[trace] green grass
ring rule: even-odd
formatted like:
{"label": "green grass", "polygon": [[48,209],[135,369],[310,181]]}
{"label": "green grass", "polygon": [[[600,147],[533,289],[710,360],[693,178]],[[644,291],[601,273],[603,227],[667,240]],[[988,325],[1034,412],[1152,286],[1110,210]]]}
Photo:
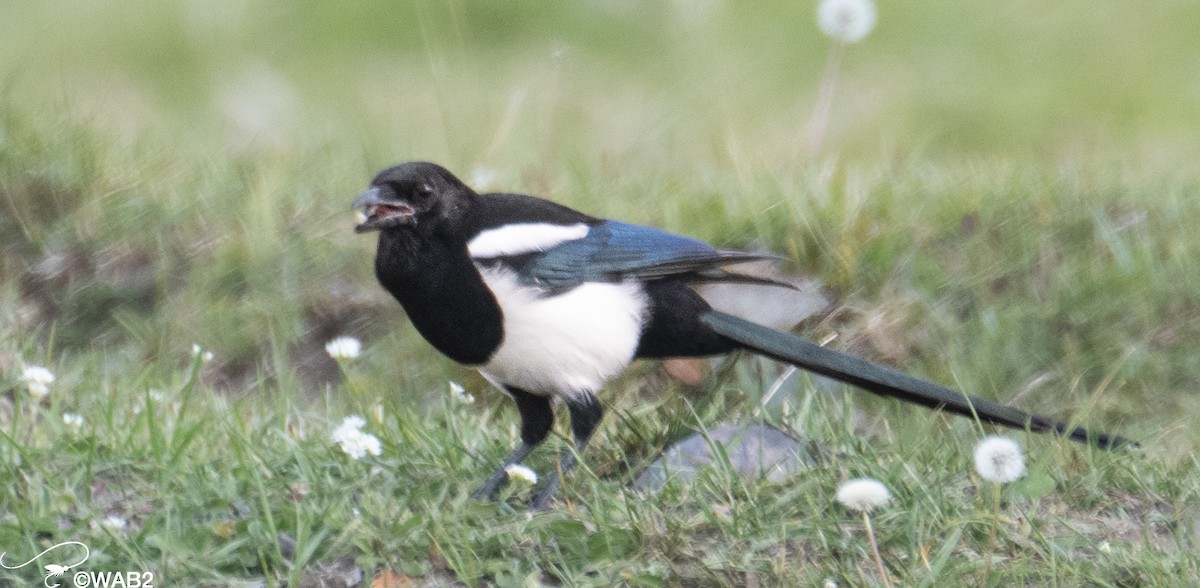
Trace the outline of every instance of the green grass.
{"label": "green grass", "polygon": [[[881,479],[897,498],[872,516],[886,566],[901,585],[1184,585],[1200,581],[1200,474],[1195,423],[1200,416],[1200,239],[1191,231],[1200,211],[1193,6],[1010,5],[982,8],[947,2],[881,7],[878,30],[846,52],[825,150],[807,157],[801,140],[827,49],[806,3],[728,5],[697,19],[665,6],[385,3],[357,13],[340,6],[236,5],[219,10],[143,1],[118,5],[15,4],[0,9],[0,545],[10,565],[60,541],[81,540],[93,549],[89,570],[153,570],[161,585],[297,585],[303,573],[348,556],[370,576],[389,568],[422,584],[717,585],[879,585],[860,521],[833,501],[838,482],[861,475]],[[660,226],[730,247],[769,247],[831,287],[838,310],[800,332],[944,384],[1140,440],[1144,449],[1109,454],[1044,436],[1019,434],[1030,472],[1005,490],[997,543],[990,550],[991,488],[970,472],[971,451],[984,430],[970,422],[855,396],[828,395],[804,378],[786,413],[755,410],[772,370],[746,357],[689,391],[644,363],[605,391],[609,415],[554,511],[531,515],[521,509],[529,490],[516,488],[494,505],[467,496],[515,442],[517,416],[507,400],[424,345],[371,275],[373,239],[352,234],[348,203],[379,168],[414,157],[435,160],[470,178],[478,167],[492,171],[497,189],[534,192],[599,215]],[[832,459],[781,484],[740,480],[719,464],[691,483],[648,496],[626,488],[639,469],[684,430],[731,421],[767,421],[825,445]],[[354,462],[333,444],[328,434],[347,413],[365,415],[383,455]],[[22,364],[46,365],[58,376],[48,397],[36,403],[19,381]],[[323,354],[324,341],[344,332],[364,339],[364,356],[338,366]],[[445,391],[448,379],[464,382],[479,402],[455,405]],[[5,583],[41,579],[32,567],[0,574]],[[553,451],[546,447],[531,462],[544,473]],[[194,342],[215,354],[210,363],[192,357]],[[78,431],[62,421],[64,412],[85,418]]]}

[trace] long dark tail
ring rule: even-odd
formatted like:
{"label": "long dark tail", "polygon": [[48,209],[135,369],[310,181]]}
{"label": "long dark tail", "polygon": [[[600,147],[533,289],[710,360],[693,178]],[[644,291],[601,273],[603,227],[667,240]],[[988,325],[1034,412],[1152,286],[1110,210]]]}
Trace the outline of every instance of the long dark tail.
{"label": "long dark tail", "polygon": [[1102,449],[1112,449],[1125,444],[1137,445],[1125,438],[1100,432],[1090,432],[1082,428],[1071,428],[1066,423],[1026,412],[985,399],[969,395],[909,376],[899,371],[820,346],[796,336],[778,331],[718,311],[709,311],[699,319],[717,333],[751,350],[766,356],[874,393],[1000,425],[1039,432],[1052,432],[1083,443],[1093,443]]}

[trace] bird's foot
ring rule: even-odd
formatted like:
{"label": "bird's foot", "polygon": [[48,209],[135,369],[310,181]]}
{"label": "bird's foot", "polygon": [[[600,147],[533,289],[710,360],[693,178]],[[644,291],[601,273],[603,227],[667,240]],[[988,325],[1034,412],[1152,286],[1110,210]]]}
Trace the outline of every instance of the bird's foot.
{"label": "bird's foot", "polygon": [[522,442],[502,463],[501,465],[483,485],[472,493],[472,498],[481,501],[494,499],[508,479],[507,467],[514,464],[520,464],[532,451],[534,446],[528,443]]}
{"label": "bird's foot", "polygon": [[[530,503],[530,509],[539,511],[547,510],[554,498],[560,485],[560,475],[556,471],[549,475]],[[500,490],[508,481],[508,476],[505,468],[501,467],[480,487],[471,494],[472,499],[480,501],[490,501],[496,498]]]}
{"label": "bird's foot", "polygon": [[543,511],[548,509],[555,496],[560,485],[560,476],[556,470],[548,476],[541,489],[539,490],[530,503],[530,510]]}
{"label": "bird's foot", "polygon": [[[546,510],[554,498],[560,486],[562,477],[572,470],[577,463],[576,452],[566,448],[560,453],[557,467],[547,476],[543,486],[534,497],[531,503],[531,510]],[[579,443],[576,451],[583,449],[583,443]]]}
{"label": "bird's foot", "polygon": [[472,493],[472,498],[479,501],[487,501],[495,499],[500,489],[508,480],[508,475],[504,466],[500,466],[484,484]]}

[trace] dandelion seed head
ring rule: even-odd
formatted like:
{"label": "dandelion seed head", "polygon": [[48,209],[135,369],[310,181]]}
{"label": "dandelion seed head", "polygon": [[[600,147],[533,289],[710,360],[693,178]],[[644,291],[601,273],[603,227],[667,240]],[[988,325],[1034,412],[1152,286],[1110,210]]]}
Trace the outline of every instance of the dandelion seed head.
{"label": "dandelion seed head", "polygon": [[876,24],[877,12],[873,0],[822,0],[817,9],[817,18],[819,27],[826,35],[842,43],[853,43],[861,40],[867,36]]}
{"label": "dandelion seed head", "polygon": [[976,447],[974,453],[974,464],[976,472],[986,480],[1002,484],[1013,482],[1022,476],[1025,470],[1024,459],[1019,446],[1015,441],[1007,437],[999,436],[989,436],[981,441]]}
{"label": "dandelion seed head", "polygon": [[344,359],[353,359],[358,357],[361,352],[361,343],[357,338],[346,336],[342,336],[331,340],[326,344],[325,348],[328,354],[335,360]]}
{"label": "dandelion seed head", "polygon": [[525,466],[518,464],[510,464],[505,466],[505,470],[510,480],[517,480],[530,485],[535,485],[538,480],[537,474],[531,469]]}
{"label": "dandelion seed head", "polygon": [[474,189],[481,192],[494,188],[497,178],[497,174],[493,169],[483,166],[477,166],[471,171],[469,183]]}
{"label": "dandelion seed head", "polygon": [[869,478],[858,478],[846,481],[839,486],[836,495],[836,500],[851,510],[868,512],[877,507],[884,505],[891,499],[891,495],[885,486],[877,480]]}

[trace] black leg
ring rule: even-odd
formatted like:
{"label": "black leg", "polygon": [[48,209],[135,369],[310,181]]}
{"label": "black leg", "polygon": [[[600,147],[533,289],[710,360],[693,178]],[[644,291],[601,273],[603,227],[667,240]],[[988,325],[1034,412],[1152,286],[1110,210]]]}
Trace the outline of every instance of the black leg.
{"label": "black leg", "polygon": [[493,498],[503,484],[507,481],[508,477],[506,469],[509,465],[519,463],[533,451],[534,447],[522,441],[518,446],[502,463],[500,467],[494,472],[484,484],[472,493],[472,498],[479,500],[488,500]]}
{"label": "black leg", "polygon": [[506,466],[520,463],[532,452],[534,448],[545,440],[553,425],[553,412],[549,397],[534,395],[518,388],[508,387],[507,390],[516,402],[521,418],[521,433],[522,441],[485,483],[472,494],[473,498],[480,500],[493,498],[498,490],[507,480]]}
{"label": "black leg", "polygon": [[575,439],[575,450],[566,449],[560,454],[558,468],[551,472],[542,488],[532,501],[531,507],[540,510],[545,509],[556,493],[561,483],[561,478],[576,465],[576,453],[582,453],[595,429],[602,419],[604,410],[597,397],[589,393],[579,398],[566,401],[570,414],[573,434]]}

